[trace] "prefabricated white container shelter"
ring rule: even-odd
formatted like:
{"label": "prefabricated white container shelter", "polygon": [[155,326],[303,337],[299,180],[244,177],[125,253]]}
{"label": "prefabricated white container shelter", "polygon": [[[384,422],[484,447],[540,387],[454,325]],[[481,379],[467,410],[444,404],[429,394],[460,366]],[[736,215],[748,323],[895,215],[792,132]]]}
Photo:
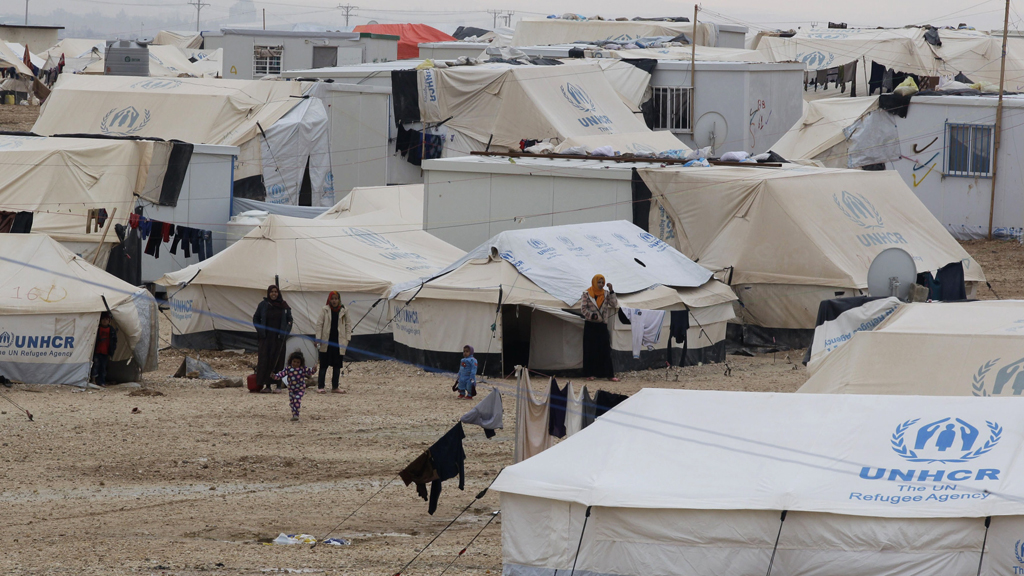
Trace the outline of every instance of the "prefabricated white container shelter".
{"label": "prefabricated white container shelter", "polygon": [[[737,299],[727,285],[713,279],[708,271],[629,222],[619,221],[509,231],[498,234],[437,274],[393,288],[396,357],[418,364],[457,372],[463,346],[472,345],[482,373],[498,375],[509,374],[516,365],[528,365],[536,369],[552,371],[576,370],[582,367],[584,319],[579,314],[580,298],[595,273],[602,273],[614,287],[621,307],[667,312],[687,311],[686,363],[724,361],[726,323],[734,317],[732,303]],[[683,362],[684,345],[678,341],[670,356],[668,350],[671,314],[665,313],[657,342],[634,351],[633,327],[617,316],[609,322],[613,366],[618,372]]]}
{"label": "prefabricated white container shelter", "polygon": [[276,284],[291,307],[294,321],[292,335],[308,340],[330,291],[339,291],[354,327],[349,353],[362,358],[391,354],[393,321],[386,298],[393,285],[433,273],[465,254],[386,210],[344,218],[319,220],[270,215],[251,232],[211,259],[165,276],[158,281],[169,293],[174,346],[201,349],[256,348],[256,335],[251,318],[270,284]]}
{"label": "prefabricated white container shelter", "polygon": [[448,60],[454,60],[461,57],[472,58],[479,58],[484,51],[490,46],[490,42],[443,41],[441,42],[428,42],[419,44],[419,59]]}
{"label": "prefabricated white container shelter", "polygon": [[45,234],[0,234],[0,276],[4,295],[0,304],[0,374],[12,380],[34,384],[66,384],[84,386],[89,381],[100,314],[110,312],[113,326],[119,331],[118,346],[111,356],[111,371],[119,370],[112,364],[126,365],[135,374],[156,369],[159,343],[157,304],[147,291],[122,281],[76,255]]}
{"label": "prefabricated white container shelter", "polygon": [[962,398],[799,394],[643,389],[564,441],[501,472],[491,488],[501,493],[503,575],[537,576],[572,572],[583,575],[652,576],[683,574],[763,574],[769,572],[791,576],[914,576],[939,573],[950,576],[1003,575],[1019,572],[1020,534],[1024,527],[1024,507],[1017,490],[1024,467],[1019,456],[1024,430],[1019,414],[1024,400],[1013,398]]}
{"label": "prefabricated white container shelter", "polygon": [[989,396],[1005,398],[1022,396],[1024,388],[1024,302],[1016,300],[902,304],[883,322],[872,329],[855,332],[851,338],[807,366],[811,376],[798,391],[803,393],[908,395],[925,396]]}
{"label": "prefabricated white container shelter", "polygon": [[656,37],[676,37],[684,34],[691,39],[696,36],[696,45],[704,46],[741,49],[745,47],[745,39],[748,28],[744,26],[699,21],[696,26],[690,22],[673,22],[653,20],[571,20],[552,18],[525,18],[517,22],[511,46],[526,46],[605,41],[627,44],[638,39]]}
{"label": "prefabricated white container shelter", "polygon": [[397,59],[398,36],[351,32],[324,32],[265,30],[242,28],[224,28],[219,31],[203,32],[204,49],[223,49],[223,76],[230,79],[253,80],[291,70],[301,70],[313,68],[325,68],[343,65],[392,61]]}

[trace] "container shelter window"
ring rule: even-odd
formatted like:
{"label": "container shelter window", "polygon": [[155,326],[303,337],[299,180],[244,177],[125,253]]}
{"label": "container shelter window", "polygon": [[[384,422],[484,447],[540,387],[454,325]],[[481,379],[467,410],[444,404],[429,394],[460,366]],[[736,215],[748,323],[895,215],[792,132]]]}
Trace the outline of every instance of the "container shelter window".
{"label": "container shelter window", "polygon": [[283,52],[283,46],[258,46],[254,46],[253,65],[253,77],[260,77],[268,75],[281,73],[281,64]]}
{"label": "container shelter window", "polygon": [[692,132],[691,113],[691,96],[692,88],[678,87],[664,87],[654,86],[652,100],[654,112],[654,130],[668,130],[674,132]]}
{"label": "container shelter window", "polygon": [[946,174],[952,176],[979,177],[992,177],[992,159],[994,130],[992,125],[956,124],[946,123]]}

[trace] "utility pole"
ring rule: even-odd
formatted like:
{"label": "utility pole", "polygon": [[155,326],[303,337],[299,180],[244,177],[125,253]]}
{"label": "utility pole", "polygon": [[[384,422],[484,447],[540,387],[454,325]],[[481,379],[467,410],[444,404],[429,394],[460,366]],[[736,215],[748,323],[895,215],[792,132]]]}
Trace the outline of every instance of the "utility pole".
{"label": "utility pole", "polygon": [[26,26],[28,25],[29,5],[29,0],[26,0],[25,5],[26,3],[24,25]]}
{"label": "utility pole", "polygon": [[186,3],[196,7],[197,12],[196,31],[200,31],[200,17],[201,9],[210,5],[201,0],[192,0]]}
{"label": "utility pole", "polygon": [[345,19],[345,27],[349,26],[350,15],[352,11],[358,9],[358,6],[348,4],[346,5],[339,5],[338,8],[344,11]]}
{"label": "utility pole", "polygon": [[511,27],[511,18],[515,11],[488,9],[487,12],[493,15],[493,27],[497,29],[497,23],[499,18],[505,21],[507,27]]}
{"label": "utility pole", "polygon": [[988,232],[988,239],[992,240],[995,196],[999,148],[1000,148],[1003,110],[1003,103],[1007,45],[1008,25],[1010,6],[1010,0],[1006,0],[1003,31],[998,103],[997,104],[992,164],[992,175],[990,203],[990,212]]}

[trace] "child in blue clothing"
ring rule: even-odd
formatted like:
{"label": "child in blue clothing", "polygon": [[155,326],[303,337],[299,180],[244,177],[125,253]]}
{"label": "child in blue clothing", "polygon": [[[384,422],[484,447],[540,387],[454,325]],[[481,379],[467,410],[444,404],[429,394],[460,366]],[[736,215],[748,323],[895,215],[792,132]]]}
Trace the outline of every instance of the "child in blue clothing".
{"label": "child in blue clothing", "polygon": [[474,351],[472,346],[466,345],[463,350],[463,358],[460,362],[460,369],[458,375],[457,386],[459,393],[458,399],[472,399],[476,394],[476,375],[478,367],[478,361],[473,357]]}

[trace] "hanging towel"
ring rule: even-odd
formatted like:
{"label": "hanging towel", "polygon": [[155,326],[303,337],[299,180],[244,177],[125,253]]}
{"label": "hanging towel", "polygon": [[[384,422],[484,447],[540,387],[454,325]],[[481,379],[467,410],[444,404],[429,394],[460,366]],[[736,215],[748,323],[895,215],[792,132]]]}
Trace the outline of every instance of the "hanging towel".
{"label": "hanging towel", "polygon": [[548,426],[550,411],[550,405],[546,394],[538,399],[531,389],[528,370],[517,365],[516,441],[514,455],[514,461],[518,463],[547,449],[553,444],[553,438],[549,435]]}
{"label": "hanging towel", "polygon": [[620,307],[620,311],[626,315],[630,322],[632,335],[632,350],[634,359],[639,359],[643,347],[653,350],[660,338],[665,315],[665,311],[660,311]]}
{"label": "hanging towel", "polygon": [[550,381],[550,415],[548,429],[549,434],[556,438],[562,438],[566,436],[566,427],[565,423],[568,386],[560,389],[556,380],[553,376]]}
{"label": "hanging towel", "polygon": [[503,407],[500,393],[496,388],[472,409],[461,417],[459,422],[481,426],[484,430],[486,438],[495,437],[495,429],[503,429]]}
{"label": "hanging towel", "polygon": [[571,436],[580,431],[583,427],[583,400],[587,389],[585,385],[580,388],[578,393],[575,392],[573,384],[571,382],[567,384],[567,397],[565,415],[565,421],[566,437]]}

